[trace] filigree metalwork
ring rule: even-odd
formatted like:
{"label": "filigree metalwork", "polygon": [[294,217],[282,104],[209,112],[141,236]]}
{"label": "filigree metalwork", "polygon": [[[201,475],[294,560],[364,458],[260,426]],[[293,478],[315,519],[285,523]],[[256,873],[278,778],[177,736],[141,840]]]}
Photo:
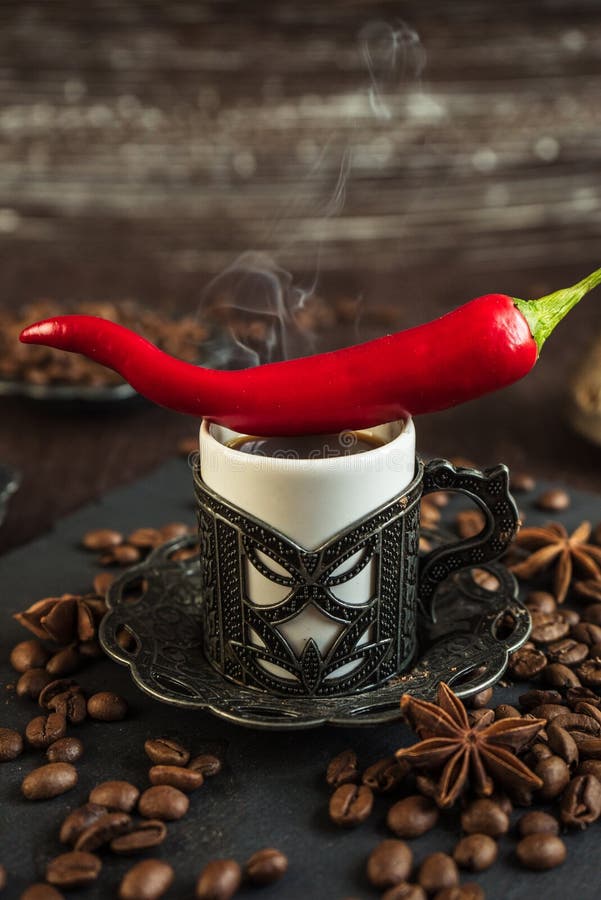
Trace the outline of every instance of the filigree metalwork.
{"label": "filigree metalwork", "polygon": [[[400,718],[399,698],[404,691],[433,700],[439,680],[446,680],[462,698],[482,690],[502,677],[510,653],[526,641],[530,630],[530,615],[517,599],[517,585],[512,575],[499,563],[478,566],[497,581],[493,592],[480,586],[468,568],[451,577],[437,590],[434,600],[437,616],[436,624],[423,615],[418,617],[421,650],[410,671],[388,680],[382,687],[337,697],[276,696],[234,683],[217,672],[203,654],[203,624],[199,613],[200,567],[199,558],[177,561],[172,558],[177,550],[194,545],[194,538],[180,538],[156,550],[144,563],[131,569],[112,585],[106,597],[110,610],[101,624],[100,639],[108,655],[129,667],[138,686],[157,700],[183,707],[204,709],[230,721],[255,728],[278,729],[310,728],[327,723],[343,726],[372,725]],[[133,640],[133,648],[125,650],[119,637],[125,629]]]}
{"label": "filigree metalwork", "polygon": [[[508,492],[508,471],[503,465],[482,473],[437,459],[424,466],[418,459],[415,478],[397,497],[311,551],[215,494],[204,482],[196,465],[194,477],[202,551],[200,572],[205,654],[219,672],[238,683],[283,696],[335,696],[376,687],[406,668],[415,653],[418,586],[420,600],[428,613],[437,585],[460,567],[497,558],[508,545],[517,526],[517,510]],[[423,558],[418,580],[419,500],[422,493],[442,489],[468,494],[485,512],[487,524],[481,535],[434,551]],[[310,607],[339,628],[335,640],[325,648],[310,637],[294,648],[284,626],[294,621]],[[372,564],[373,584],[369,596],[352,603],[340,600],[333,588],[352,581],[366,565]],[[285,596],[277,602],[251,596],[248,587],[248,566],[259,572],[265,580],[285,588]],[[352,558],[350,569],[340,569]]]}
{"label": "filigree metalwork", "polygon": [[[405,668],[415,652],[414,616],[419,506],[421,476],[394,500],[310,552],[281,533],[230,504],[207,487],[196,470],[195,481],[201,548],[200,572],[205,654],[219,672],[239,683],[285,696],[334,696],[376,685]],[[325,652],[310,638],[299,651],[295,651],[282,626],[295,620],[310,606],[340,628],[337,637]],[[268,581],[286,588],[286,596],[278,603],[256,602],[249,594],[247,570],[250,564]],[[343,602],[335,595],[335,588],[352,581],[370,563],[373,567],[373,585],[368,599],[354,603]]]}

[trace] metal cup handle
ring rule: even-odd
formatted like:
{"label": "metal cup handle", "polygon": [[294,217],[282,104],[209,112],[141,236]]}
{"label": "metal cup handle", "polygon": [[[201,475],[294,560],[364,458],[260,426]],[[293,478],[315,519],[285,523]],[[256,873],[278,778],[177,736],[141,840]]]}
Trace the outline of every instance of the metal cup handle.
{"label": "metal cup handle", "polygon": [[483,512],[486,520],[482,531],[473,537],[457,541],[435,549],[425,555],[420,561],[419,576],[419,600],[424,611],[430,618],[434,618],[433,603],[434,595],[438,585],[454,572],[467,567],[474,567],[499,558],[509,546],[518,528],[519,516],[515,502],[509,491],[509,472],[507,466],[500,464],[482,471],[467,467],[455,467],[445,459],[433,459],[425,465],[422,496],[441,490],[462,493],[469,497]]}

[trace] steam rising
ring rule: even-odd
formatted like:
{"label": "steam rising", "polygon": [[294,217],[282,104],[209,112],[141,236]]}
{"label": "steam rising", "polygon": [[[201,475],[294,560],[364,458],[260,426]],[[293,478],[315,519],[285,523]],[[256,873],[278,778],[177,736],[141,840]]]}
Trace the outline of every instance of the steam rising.
{"label": "steam rising", "polygon": [[417,32],[406,23],[400,20],[393,24],[382,21],[369,22],[360,32],[360,42],[363,58],[371,80],[368,96],[372,112],[377,119],[389,121],[393,118],[392,105],[398,98],[400,85],[409,79],[419,81],[426,62],[426,55]]}
{"label": "steam rising", "polygon": [[[312,326],[314,319],[310,310],[303,310],[314,301],[320,270],[319,263],[323,239],[317,226],[315,237],[315,259],[313,285],[304,289],[295,283],[292,275],[265,253],[252,251],[246,252],[209,283],[202,295],[197,318],[208,330],[210,337],[203,345],[203,364],[214,368],[237,369],[310,354],[316,351],[316,338]],[[419,80],[425,64],[425,54],[417,32],[401,20],[392,23],[374,20],[362,28],[358,35],[359,48],[369,79],[367,94],[371,112],[383,125],[394,118],[394,104],[399,104],[402,84]],[[324,225],[330,219],[340,215],[345,207],[353,163],[353,141],[347,141],[342,148],[336,146],[336,136],[334,132],[321,148],[291,201],[292,206],[312,204],[307,218],[320,220]],[[322,199],[315,199],[316,189],[324,170],[331,171],[331,165],[325,165],[335,152],[339,160],[336,183],[322,194]],[[272,223],[271,238],[277,238],[282,251],[289,237],[285,234],[285,219]]]}

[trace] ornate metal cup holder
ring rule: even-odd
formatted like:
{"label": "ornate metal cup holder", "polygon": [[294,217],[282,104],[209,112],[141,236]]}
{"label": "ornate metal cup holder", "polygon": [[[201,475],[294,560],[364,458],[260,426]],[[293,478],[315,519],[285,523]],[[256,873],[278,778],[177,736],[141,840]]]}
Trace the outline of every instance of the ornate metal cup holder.
{"label": "ornate metal cup holder", "polygon": [[419,625],[420,652],[410,670],[389,680],[384,686],[347,696],[331,697],[276,697],[260,690],[242,687],[219,674],[204,657],[199,604],[199,565],[197,557],[173,559],[176,554],[196,546],[194,537],[176,539],[158,548],[143,563],[128,570],[110,588],[107,595],[109,610],[100,627],[100,642],[108,655],[130,668],[135,684],[155,699],[181,707],[206,710],[222,718],[249,727],[271,729],[303,729],[325,724],[348,726],[381,724],[400,718],[399,699],[404,692],[432,699],[439,681],[444,680],[463,698],[494,684],[504,673],[510,653],[527,641],[531,626],[530,615],[518,599],[515,579],[500,562],[463,570],[445,581],[435,594],[435,623],[422,616]]}

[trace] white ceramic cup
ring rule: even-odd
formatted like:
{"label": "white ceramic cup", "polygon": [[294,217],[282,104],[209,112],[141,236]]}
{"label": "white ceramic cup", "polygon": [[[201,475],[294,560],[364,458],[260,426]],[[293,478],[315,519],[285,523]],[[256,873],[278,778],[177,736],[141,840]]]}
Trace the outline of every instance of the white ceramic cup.
{"label": "white ceramic cup", "polygon": [[[415,431],[412,419],[384,424],[362,432],[384,441],[382,445],[360,453],[308,459],[263,456],[240,451],[227,445],[243,435],[225,427],[203,421],[200,430],[200,458],[201,476],[208,487],[228,501],[278,530],[307,550],[315,549],[336,534],[395,497],[411,482],[415,469]],[[345,436],[344,432],[339,438],[344,447]]]}
{"label": "white ceramic cup", "polygon": [[[308,459],[257,455],[232,448],[228,444],[243,436],[225,427],[203,421],[200,431],[200,474],[205,484],[218,495],[243,511],[269,525],[306,550],[315,550],[336,535],[395,498],[412,481],[415,471],[415,432],[412,419],[362,430],[385,443],[360,453]],[[339,627],[311,605],[281,629],[296,653],[300,654],[307,641],[312,638],[321,652],[325,653],[338,634]],[[267,579],[253,565],[246,565],[246,587],[252,602],[258,606],[268,606],[281,602],[288,590]],[[347,604],[364,604],[372,594],[374,577],[373,566],[367,565],[353,578],[338,587],[337,596]],[[352,555],[340,568],[339,574],[351,569],[356,559]],[[278,563],[265,559],[271,570],[278,571]],[[341,445],[350,438],[343,433],[339,438]],[[367,632],[360,643],[371,639]]]}

